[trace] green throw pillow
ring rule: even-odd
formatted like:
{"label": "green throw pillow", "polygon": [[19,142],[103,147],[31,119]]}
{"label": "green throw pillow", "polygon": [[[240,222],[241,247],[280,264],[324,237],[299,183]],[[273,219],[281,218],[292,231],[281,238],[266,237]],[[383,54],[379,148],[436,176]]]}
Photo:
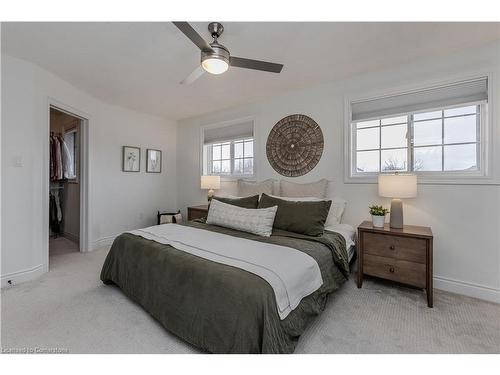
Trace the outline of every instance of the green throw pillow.
{"label": "green throw pillow", "polygon": [[257,208],[259,201],[259,195],[253,195],[255,196],[251,196],[239,198],[219,197],[215,196],[212,198],[221,202],[233,205],[244,208],[255,209]]}
{"label": "green throw pillow", "polygon": [[324,227],[328,214],[331,205],[331,201],[290,201],[277,198],[262,194],[261,198],[259,202],[258,208],[265,208],[274,206],[278,206],[277,212],[275,217],[274,226],[275,228],[307,235],[312,236],[321,236],[324,232]]}

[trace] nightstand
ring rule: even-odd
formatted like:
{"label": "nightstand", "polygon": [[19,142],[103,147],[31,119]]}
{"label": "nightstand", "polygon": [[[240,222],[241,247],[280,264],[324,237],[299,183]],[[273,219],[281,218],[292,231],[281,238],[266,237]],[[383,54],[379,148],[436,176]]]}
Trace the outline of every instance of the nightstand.
{"label": "nightstand", "polygon": [[203,218],[207,217],[208,211],[208,205],[201,205],[197,206],[194,206],[188,207],[187,212],[188,210],[188,218],[189,222],[191,220]]}
{"label": "nightstand", "polygon": [[371,221],[365,221],[358,226],[357,248],[358,252],[358,277],[357,284],[358,288],[362,288],[363,275],[369,275],[421,288],[426,289],[428,306],[433,308],[433,235],[431,229],[427,227],[404,225],[403,229],[391,229],[388,223],[382,228],[373,227]]}

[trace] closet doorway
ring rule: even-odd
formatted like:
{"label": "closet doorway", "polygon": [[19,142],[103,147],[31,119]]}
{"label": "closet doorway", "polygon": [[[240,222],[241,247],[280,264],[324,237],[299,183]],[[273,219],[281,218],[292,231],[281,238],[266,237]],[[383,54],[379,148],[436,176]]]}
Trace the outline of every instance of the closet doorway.
{"label": "closet doorway", "polygon": [[55,106],[49,105],[49,162],[48,227],[48,258],[52,264],[56,257],[87,250],[81,246],[86,243],[82,229],[84,223],[81,222],[85,208],[83,194],[84,184],[82,183],[85,176],[84,169],[85,162],[84,157],[84,146],[86,130],[86,119]]}

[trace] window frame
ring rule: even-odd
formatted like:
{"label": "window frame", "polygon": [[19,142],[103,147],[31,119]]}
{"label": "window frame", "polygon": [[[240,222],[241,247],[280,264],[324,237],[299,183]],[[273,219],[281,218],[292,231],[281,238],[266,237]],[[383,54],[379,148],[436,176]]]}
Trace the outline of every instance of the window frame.
{"label": "window frame", "polygon": [[[495,83],[490,73],[484,73],[479,75],[466,78],[462,77],[447,81],[438,83],[438,85],[446,86],[465,79],[476,79],[487,76],[488,82],[488,103],[469,102],[447,107],[428,108],[424,111],[419,111],[414,113],[430,112],[434,110],[450,109],[470,105],[480,105],[480,109],[478,133],[479,139],[476,149],[479,168],[474,171],[416,171],[410,170],[401,173],[414,173],[418,175],[418,182],[422,184],[488,184],[495,183],[491,170],[492,158],[491,148],[493,125],[493,113],[492,103],[495,103],[493,89]],[[356,172],[356,143],[355,128],[352,124],[351,104],[358,101],[374,99],[391,95],[401,95],[413,91],[424,90],[437,84],[434,82],[415,87],[408,88],[397,91],[385,92],[379,92],[374,95],[361,97],[345,97],[344,112],[344,183],[377,183],[377,178],[380,173],[395,173],[391,171],[385,172]],[[413,144],[408,149],[408,166],[413,166]],[[411,133],[407,145],[413,138],[413,118],[408,120],[408,129]],[[411,113],[389,115],[387,118],[407,115]],[[369,118],[362,121],[369,121]]]}
{"label": "window frame", "polygon": [[[258,151],[257,132],[255,124],[255,117],[244,117],[244,118],[203,125],[200,126],[200,156],[199,160],[200,166],[200,176],[205,174],[212,175],[219,175],[222,181],[231,181],[239,179],[254,179],[257,174]],[[210,153],[211,149],[210,147],[205,153],[204,131],[208,129],[227,127],[240,124],[246,122],[252,122],[253,137],[238,137],[219,142],[214,142],[210,144],[214,144],[230,142],[230,160],[231,174],[210,174],[211,166],[207,164],[205,168],[205,156],[209,161],[212,160]],[[240,140],[248,140],[253,138],[253,174],[233,174],[234,166],[234,142]]]}

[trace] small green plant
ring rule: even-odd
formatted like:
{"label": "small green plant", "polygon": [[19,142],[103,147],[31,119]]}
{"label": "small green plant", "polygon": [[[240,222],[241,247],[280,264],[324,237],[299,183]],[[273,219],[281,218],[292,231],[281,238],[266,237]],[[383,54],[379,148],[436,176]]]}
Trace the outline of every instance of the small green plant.
{"label": "small green plant", "polygon": [[385,216],[389,211],[388,209],[384,208],[380,205],[371,205],[373,206],[369,206],[370,212],[371,215],[378,216]]}

